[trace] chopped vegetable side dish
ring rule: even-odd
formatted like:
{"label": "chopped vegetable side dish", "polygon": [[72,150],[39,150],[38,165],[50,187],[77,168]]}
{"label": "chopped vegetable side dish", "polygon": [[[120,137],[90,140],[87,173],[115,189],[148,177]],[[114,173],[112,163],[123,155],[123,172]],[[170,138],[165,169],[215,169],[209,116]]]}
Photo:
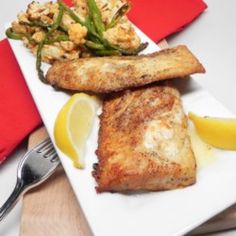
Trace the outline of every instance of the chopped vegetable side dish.
{"label": "chopped vegetable side dish", "polygon": [[60,0],[56,2],[39,3],[34,1],[29,4],[25,12],[19,13],[16,21],[12,22],[11,27],[7,29],[6,34],[8,38],[22,40],[27,48],[37,57],[36,66],[40,79],[45,82],[43,71],[41,69],[41,61],[46,62],[51,64],[58,60],[71,60],[83,57],[97,56],[118,55],[136,55],[148,45],[146,43],[142,43],[128,19],[125,15],[130,8],[130,4],[128,0],[74,0],[74,7],[70,8]]}

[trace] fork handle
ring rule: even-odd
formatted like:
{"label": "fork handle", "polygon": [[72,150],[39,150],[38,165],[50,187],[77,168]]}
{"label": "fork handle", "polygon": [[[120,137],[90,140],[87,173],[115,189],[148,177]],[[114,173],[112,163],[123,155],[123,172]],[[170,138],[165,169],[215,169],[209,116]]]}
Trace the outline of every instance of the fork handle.
{"label": "fork handle", "polygon": [[16,204],[18,201],[21,195],[24,193],[25,187],[24,183],[20,180],[17,180],[16,186],[15,187],[13,191],[9,197],[0,209],[0,221],[9,213]]}

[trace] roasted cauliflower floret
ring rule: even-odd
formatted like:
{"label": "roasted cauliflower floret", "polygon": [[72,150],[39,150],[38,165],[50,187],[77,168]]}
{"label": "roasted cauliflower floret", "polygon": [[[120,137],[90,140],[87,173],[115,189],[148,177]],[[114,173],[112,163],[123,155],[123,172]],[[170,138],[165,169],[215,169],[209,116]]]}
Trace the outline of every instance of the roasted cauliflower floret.
{"label": "roasted cauliflower floret", "polygon": [[17,17],[19,21],[20,22],[29,23],[30,21],[28,19],[28,14],[24,12],[20,12],[17,16]]}
{"label": "roasted cauliflower floret", "polygon": [[88,11],[87,0],[75,0],[73,1],[75,8],[75,10],[81,18],[82,19],[86,19],[84,18],[88,15]]}
{"label": "roasted cauliflower floret", "polygon": [[24,33],[22,34],[27,33],[27,27],[24,25],[17,23],[19,22],[14,21],[13,23],[12,21],[11,27],[12,25],[12,30],[17,33]]}
{"label": "roasted cauliflower floret", "polygon": [[66,51],[68,51],[68,52],[73,50],[75,48],[75,44],[73,42],[69,41],[62,41],[59,43],[62,48]]}
{"label": "roasted cauliflower floret", "polygon": [[29,4],[27,10],[28,18],[31,20],[36,20],[40,18],[40,17],[44,15],[48,15],[49,13],[49,8],[46,7],[46,5],[44,5],[34,2],[33,2]]}
{"label": "roasted cauliflower floret", "polygon": [[122,48],[127,49],[135,49],[139,47],[141,42],[140,38],[137,36],[132,26],[129,21],[125,21],[122,23],[118,24],[114,27],[109,29],[105,32],[104,31],[104,36],[111,44],[119,46]]}
{"label": "roasted cauliflower floret", "polygon": [[72,60],[76,59],[80,57],[80,51],[78,50],[73,50],[68,53],[65,53],[63,56],[64,59],[68,60]]}
{"label": "roasted cauliflower floret", "polygon": [[37,47],[33,44],[31,44],[28,39],[29,38],[23,37],[22,40],[25,46],[30,49],[33,53],[33,54],[36,55],[36,51],[35,52],[35,54],[34,54],[34,50],[37,50],[36,49]]}
{"label": "roasted cauliflower floret", "polygon": [[64,13],[62,19],[61,26],[66,30],[68,30],[68,28],[70,25],[75,23],[75,21],[66,13]]}
{"label": "roasted cauliflower floret", "polygon": [[44,46],[42,50],[42,60],[49,63],[53,63],[56,60],[60,60],[63,56],[65,52],[62,48],[54,45],[44,45]]}
{"label": "roasted cauliflower floret", "polygon": [[32,39],[34,39],[37,43],[41,42],[44,38],[45,36],[45,32],[43,31],[37,31],[39,32],[35,32],[32,37]]}
{"label": "roasted cauliflower floret", "polygon": [[85,42],[85,38],[87,34],[87,28],[78,23],[73,24],[69,25],[68,29],[69,39],[73,42],[78,45],[86,43]]}
{"label": "roasted cauliflower floret", "polygon": [[53,19],[46,15],[42,15],[40,18],[40,19],[42,22],[43,23],[49,25],[53,24]]}
{"label": "roasted cauliflower floret", "polygon": [[49,9],[49,16],[56,15],[57,15],[59,11],[59,7],[58,3],[49,2],[45,4],[45,7]]}

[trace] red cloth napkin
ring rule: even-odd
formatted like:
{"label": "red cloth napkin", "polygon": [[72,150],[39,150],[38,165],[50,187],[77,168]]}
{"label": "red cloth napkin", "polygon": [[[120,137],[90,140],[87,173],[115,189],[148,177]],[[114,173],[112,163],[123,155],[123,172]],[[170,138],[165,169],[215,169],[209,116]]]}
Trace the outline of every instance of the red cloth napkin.
{"label": "red cloth napkin", "polygon": [[[33,101],[12,51],[6,39],[0,42],[0,71],[1,71],[0,86],[0,163],[4,160],[21,141],[34,129],[41,124],[42,121]],[[207,6],[202,0],[149,0],[145,1],[139,0],[131,0],[133,6],[128,15],[131,20],[150,37],[155,41],[159,41],[161,39],[174,32],[181,30],[185,25],[189,23],[201,13]],[[73,5],[71,0],[64,0],[69,6]]]}
{"label": "red cloth napkin", "polygon": [[7,40],[6,39],[0,42],[0,69],[1,73],[0,84],[0,163],[4,160],[19,143],[34,129],[41,124],[41,119],[27,86],[26,86],[24,78],[20,70],[16,60]]}
{"label": "red cloth napkin", "polygon": [[130,20],[144,32],[154,41],[157,42],[169,35],[176,32],[180,31],[185,26],[191,22],[205,10],[208,6],[201,0],[148,0],[144,1],[140,0],[131,0],[132,4],[132,8],[128,14]]}

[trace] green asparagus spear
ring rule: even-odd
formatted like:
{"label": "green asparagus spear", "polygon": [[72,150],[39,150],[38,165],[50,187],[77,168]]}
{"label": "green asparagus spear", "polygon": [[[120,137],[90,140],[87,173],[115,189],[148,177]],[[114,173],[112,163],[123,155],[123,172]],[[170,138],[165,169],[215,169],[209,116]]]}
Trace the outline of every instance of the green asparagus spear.
{"label": "green asparagus spear", "polygon": [[42,50],[44,45],[49,39],[49,38],[53,32],[54,31],[60,26],[62,19],[64,11],[64,8],[59,5],[59,11],[58,15],[56,19],[52,25],[49,30],[46,34],[43,40],[39,43],[37,51],[36,64],[36,70],[37,68],[39,78],[42,82],[47,83],[47,82],[44,76],[43,70],[41,69],[42,59]]}
{"label": "green asparagus spear", "polygon": [[69,36],[65,34],[63,34],[53,37],[48,38],[48,40],[44,43],[48,44],[52,44],[56,42],[67,41],[69,41]]}
{"label": "green asparagus spear", "polygon": [[94,42],[89,40],[88,39],[85,43],[85,46],[88,47],[88,48],[94,50],[92,49],[99,50],[105,50],[105,49],[104,45],[103,45],[99,43]]}
{"label": "green asparagus spear", "polygon": [[16,40],[23,40],[23,38],[27,38],[30,43],[34,45],[38,44],[37,43],[31,36],[30,34],[26,33],[17,33],[12,30],[12,28],[8,28],[5,33],[8,38]]}
{"label": "green asparagus spear", "polygon": [[147,41],[146,43],[141,43],[139,47],[135,49],[131,50],[132,49],[126,49],[118,48],[119,51],[124,55],[136,55],[140,52],[144,50],[148,45]]}
{"label": "green asparagus spear", "polygon": [[89,16],[95,26],[96,29],[100,37],[103,37],[103,33],[105,30],[105,26],[102,20],[102,16],[100,11],[96,4],[95,0],[87,0],[89,11]]}
{"label": "green asparagus spear", "polygon": [[15,33],[17,32],[12,31],[12,28],[8,28],[5,33],[8,38],[18,40],[22,40],[22,39],[24,35],[19,33]]}
{"label": "green asparagus spear", "polygon": [[42,59],[41,61],[42,57],[42,50],[44,45],[44,41],[41,41],[38,46],[36,58],[36,67],[38,74],[39,78],[43,83],[47,83],[46,79],[45,79],[43,70],[41,69]]}
{"label": "green asparagus spear", "polygon": [[103,49],[105,50],[98,50],[93,52],[98,56],[121,56],[122,54],[117,50],[109,49],[111,50],[107,49]]}

